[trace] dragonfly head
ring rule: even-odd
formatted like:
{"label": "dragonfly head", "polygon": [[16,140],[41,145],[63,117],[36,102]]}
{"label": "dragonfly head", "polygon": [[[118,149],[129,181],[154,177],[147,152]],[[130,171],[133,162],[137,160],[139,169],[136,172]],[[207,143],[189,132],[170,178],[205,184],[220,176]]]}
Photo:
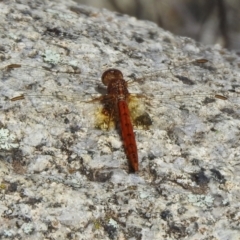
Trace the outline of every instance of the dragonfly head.
{"label": "dragonfly head", "polygon": [[121,71],[117,69],[109,69],[105,71],[102,75],[101,80],[102,78],[102,82],[105,86],[109,86],[108,85],[112,80],[117,79],[115,80],[119,79],[123,79],[123,75]]}

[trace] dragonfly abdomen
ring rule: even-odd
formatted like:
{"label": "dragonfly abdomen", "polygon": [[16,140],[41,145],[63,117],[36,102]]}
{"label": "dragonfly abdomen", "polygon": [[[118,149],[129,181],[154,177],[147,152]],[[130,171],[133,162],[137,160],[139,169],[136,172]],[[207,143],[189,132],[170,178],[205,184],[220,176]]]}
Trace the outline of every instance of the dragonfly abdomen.
{"label": "dragonfly abdomen", "polygon": [[138,171],[138,158],[137,147],[135,137],[133,130],[133,128],[130,117],[129,109],[126,101],[118,101],[119,118],[121,130],[122,138],[124,146],[125,151],[128,159],[131,166],[134,171]]}

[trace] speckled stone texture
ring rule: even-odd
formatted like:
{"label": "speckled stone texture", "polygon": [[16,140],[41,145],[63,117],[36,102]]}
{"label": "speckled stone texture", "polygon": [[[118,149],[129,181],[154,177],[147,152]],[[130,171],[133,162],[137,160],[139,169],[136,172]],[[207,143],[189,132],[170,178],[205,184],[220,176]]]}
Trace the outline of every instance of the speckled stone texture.
{"label": "speckled stone texture", "polygon": [[[99,10],[82,6],[70,1],[0,1],[0,57],[1,61],[0,134],[0,239],[146,239],[239,240],[240,225],[239,203],[240,161],[239,133],[240,119],[240,86],[239,57],[217,46],[211,47],[201,45],[188,38],[177,37],[159,28],[155,24],[104,10]],[[134,130],[138,147],[139,161],[139,172],[130,174],[120,135],[119,130],[104,131],[94,128],[96,113],[101,107],[99,101],[90,101],[105,92],[100,81],[102,72],[111,67],[120,69],[129,83],[129,92],[138,94],[138,101],[145,105],[147,116],[152,120],[152,125],[148,130],[140,126]],[[13,102],[9,99],[25,93],[25,99]],[[214,93],[226,96],[228,100],[214,99]],[[7,69],[8,64],[21,64],[20,68]],[[207,63],[196,63],[195,59],[208,59]]]}

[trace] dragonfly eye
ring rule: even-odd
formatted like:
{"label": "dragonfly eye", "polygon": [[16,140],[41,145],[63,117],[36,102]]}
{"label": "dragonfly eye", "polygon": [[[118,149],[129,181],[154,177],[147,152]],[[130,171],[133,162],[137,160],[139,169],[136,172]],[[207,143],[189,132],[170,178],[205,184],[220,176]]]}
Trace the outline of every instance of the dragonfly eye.
{"label": "dragonfly eye", "polygon": [[121,71],[117,69],[109,69],[105,71],[102,75],[101,80],[102,78],[102,82],[105,86],[109,86],[108,85],[112,80],[117,79],[123,79],[123,75]]}

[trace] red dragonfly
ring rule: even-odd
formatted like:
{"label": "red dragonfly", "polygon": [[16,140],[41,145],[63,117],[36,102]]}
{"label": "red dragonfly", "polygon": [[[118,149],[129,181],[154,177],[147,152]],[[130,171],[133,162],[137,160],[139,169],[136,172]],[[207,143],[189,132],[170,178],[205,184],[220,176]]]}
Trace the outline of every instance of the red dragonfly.
{"label": "red dragonfly", "polygon": [[[133,120],[135,125],[142,125],[147,129],[152,123],[152,122],[148,114],[145,113],[133,119],[133,114],[129,109],[128,105],[135,101],[131,99],[133,99],[134,95],[130,94],[128,90],[128,83],[124,80],[123,75],[121,71],[117,69],[107,69],[102,75],[102,82],[107,88],[107,94],[93,99],[86,102],[94,102],[99,101],[103,106],[102,112],[106,117],[107,120],[103,120],[109,130],[112,120],[115,124],[119,121],[121,132],[122,139],[126,155],[128,159],[130,168],[131,171],[136,172],[139,170],[138,157],[138,153],[137,146],[133,129]],[[22,100],[31,95],[24,94],[10,99],[12,101]],[[12,64],[5,67],[5,70],[9,70],[21,67],[23,65],[17,64]],[[219,94],[213,94],[212,97],[217,98],[223,100],[227,100],[227,96]],[[199,59],[192,62],[192,63],[197,64],[203,64],[209,62],[205,59]],[[143,78],[136,79],[133,81],[141,82],[146,78],[151,76],[146,76]],[[138,98],[147,98],[144,94],[135,95]],[[174,95],[173,98],[181,97],[185,97],[187,96]],[[170,68],[166,70],[170,72],[174,70]],[[151,77],[156,76],[155,72]],[[135,107],[139,103],[134,103]],[[204,94],[200,94],[203,98]],[[47,97],[43,95],[41,98]],[[207,93],[205,96],[210,96]],[[191,97],[198,97],[196,95]],[[182,81],[186,81],[187,78]]]}
{"label": "red dragonfly", "polygon": [[104,110],[110,117],[118,115],[119,117],[120,125],[125,151],[131,167],[134,171],[134,172],[138,171],[138,158],[137,147],[134,133],[129,110],[128,105],[129,97],[130,95],[127,86],[127,82],[123,78],[122,72],[116,69],[109,69],[103,73],[102,77],[102,81],[105,86],[107,86],[107,90],[108,94],[102,97],[102,100],[104,104]]}

